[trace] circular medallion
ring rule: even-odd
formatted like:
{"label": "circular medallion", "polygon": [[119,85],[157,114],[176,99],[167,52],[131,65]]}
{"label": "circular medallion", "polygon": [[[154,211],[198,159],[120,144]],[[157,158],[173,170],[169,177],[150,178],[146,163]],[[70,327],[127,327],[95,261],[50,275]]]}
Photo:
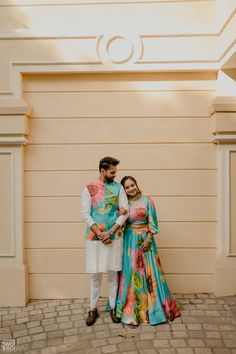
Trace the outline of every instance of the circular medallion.
{"label": "circular medallion", "polygon": [[114,35],[110,34],[106,34],[99,37],[97,44],[97,55],[104,63],[112,65],[113,64],[117,65],[122,64],[131,64],[136,62],[142,55],[142,43],[140,38],[136,35],[120,34]]}

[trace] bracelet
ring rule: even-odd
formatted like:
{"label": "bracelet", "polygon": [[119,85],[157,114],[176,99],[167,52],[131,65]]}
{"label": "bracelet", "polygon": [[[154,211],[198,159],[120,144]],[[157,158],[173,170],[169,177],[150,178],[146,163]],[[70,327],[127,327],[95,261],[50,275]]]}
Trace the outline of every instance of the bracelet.
{"label": "bracelet", "polygon": [[108,232],[111,237],[113,235],[113,231],[111,230],[108,231]]}

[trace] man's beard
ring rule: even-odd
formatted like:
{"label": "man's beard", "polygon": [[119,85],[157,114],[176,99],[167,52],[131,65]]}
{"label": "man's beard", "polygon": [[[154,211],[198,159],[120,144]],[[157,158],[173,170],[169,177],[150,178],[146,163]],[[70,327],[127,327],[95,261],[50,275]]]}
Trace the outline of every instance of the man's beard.
{"label": "man's beard", "polygon": [[107,183],[112,183],[113,182],[115,177],[107,177],[106,175],[105,180]]}

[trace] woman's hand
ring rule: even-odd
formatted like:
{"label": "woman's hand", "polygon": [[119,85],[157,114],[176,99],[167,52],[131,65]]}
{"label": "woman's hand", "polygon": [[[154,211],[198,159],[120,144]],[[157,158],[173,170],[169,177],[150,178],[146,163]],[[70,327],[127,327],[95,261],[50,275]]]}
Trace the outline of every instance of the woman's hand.
{"label": "woman's hand", "polygon": [[126,215],[127,214],[127,210],[123,208],[120,208],[118,211],[119,216],[122,215]]}
{"label": "woman's hand", "polygon": [[151,243],[147,241],[144,241],[141,246],[142,247],[140,247],[143,252],[148,252],[149,251],[151,247]]}
{"label": "woman's hand", "polygon": [[112,239],[111,241],[110,236],[111,236],[109,232],[105,231],[106,232],[102,232],[99,236],[99,241],[100,239],[103,243],[103,244],[107,245],[112,243]]}

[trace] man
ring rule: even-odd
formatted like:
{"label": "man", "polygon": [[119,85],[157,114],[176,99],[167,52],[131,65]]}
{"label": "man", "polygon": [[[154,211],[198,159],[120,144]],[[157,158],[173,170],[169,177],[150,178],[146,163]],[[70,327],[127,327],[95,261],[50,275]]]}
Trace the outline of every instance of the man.
{"label": "man", "polygon": [[[123,242],[123,233],[121,228],[128,216],[128,203],[127,197],[122,185],[115,181],[119,160],[111,157],[105,157],[99,161],[99,170],[100,174],[97,180],[89,183],[84,189],[82,195],[81,216],[83,220],[87,224],[86,239],[86,272],[92,273],[90,288],[90,309],[85,323],[89,326],[93,325],[98,317],[97,305],[102,281],[102,273],[108,273],[108,287],[111,319],[115,323],[121,322],[116,316],[115,311],[115,307],[118,285],[118,276],[117,272],[121,270],[122,266]],[[119,216],[119,209],[123,208],[127,211],[125,214]]]}

